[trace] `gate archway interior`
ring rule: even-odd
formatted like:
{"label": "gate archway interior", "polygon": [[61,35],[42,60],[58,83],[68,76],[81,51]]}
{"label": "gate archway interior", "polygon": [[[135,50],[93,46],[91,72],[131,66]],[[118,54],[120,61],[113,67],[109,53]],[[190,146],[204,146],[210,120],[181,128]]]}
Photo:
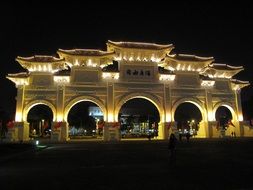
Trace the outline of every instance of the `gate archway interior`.
{"label": "gate archway interior", "polygon": [[37,104],[30,108],[27,115],[27,121],[29,124],[29,136],[33,138],[44,137],[50,137],[51,135],[51,127],[53,119],[53,113],[50,107],[46,105],[42,104]]}
{"label": "gate archway interior", "polygon": [[103,123],[104,119],[103,113],[100,107],[94,103],[90,101],[81,101],[73,105],[70,109],[67,116],[67,120],[69,127],[69,137],[72,138],[93,138],[102,137],[103,133],[103,125],[100,125],[100,123]]}
{"label": "gate archway interior", "polygon": [[174,116],[174,120],[175,120],[177,125],[177,129],[180,135],[181,136],[185,136],[189,134],[192,136],[197,137],[202,135],[202,130],[204,130],[202,124],[203,117],[201,112],[197,106],[192,103],[188,102],[183,102],[185,103],[181,103],[176,109]]}
{"label": "gate archway interior", "polygon": [[226,136],[234,136],[235,134],[235,128],[236,128],[233,122],[233,115],[231,111],[230,111],[228,107],[224,106],[219,106],[215,113],[215,118],[217,122],[217,127],[218,129],[224,131]]}
{"label": "gate archway interior", "polygon": [[124,103],[120,109],[118,116],[118,120],[120,123],[121,138],[141,138],[152,137],[157,138],[158,134],[158,124],[160,121],[160,117],[159,112],[156,106],[150,101],[144,98],[132,98]]}

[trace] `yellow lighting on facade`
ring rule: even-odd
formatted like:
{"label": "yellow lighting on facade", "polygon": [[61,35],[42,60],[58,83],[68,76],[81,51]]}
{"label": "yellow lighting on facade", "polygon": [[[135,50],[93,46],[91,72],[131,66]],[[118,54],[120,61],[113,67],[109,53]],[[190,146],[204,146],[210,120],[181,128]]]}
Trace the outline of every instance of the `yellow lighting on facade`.
{"label": "yellow lighting on facade", "polygon": [[27,67],[28,71],[33,72],[51,72],[53,73],[58,71],[59,70],[54,70],[52,69],[52,65],[50,64],[45,64],[41,65],[37,65],[39,66],[34,65],[29,67],[28,69]]}
{"label": "yellow lighting on facade", "polygon": [[87,64],[87,66],[92,67],[96,67],[98,65],[95,63],[90,59],[88,59]]}
{"label": "yellow lighting on facade", "polygon": [[105,79],[117,79],[115,80],[119,79],[119,73],[113,72],[103,72],[102,74],[102,78]]}
{"label": "yellow lighting on facade", "polygon": [[160,74],[159,80],[164,81],[173,81],[175,79],[175,75],[171,74]]}
{"label": "yellow lighting on facade", "polygon": [[243,115],[240,114],[238,117],[238,121],[243,121]]}
{"label": "yellow lighting on facade", "polygon": [[57,122],[59,122],[63,121],[63,115],[61,114],[57,114]]}
{"label": "yellow lighting on facade", "polygon": [[114,120],[114,115],[112,113],[108,113],[108,122],[113,122]]}
{"label": "yellow lighting on facade", "polygon": [[117,61],[121,61],[122,59],[122,57],[118,56],[119,57],[114,57],[114,60]]}
{"label": "yellow lighting on facade", "polygon": [[156,57],[155,58],[153,54],[151,57],[151,61],[153,62],[157,62],[158,59]]}
{"label": "yellow lighting on facade", "polygon": [[176,71],[175,70],[173,67],[169,66],[168,65],[168,69],[172,71]]}
{"label": "yellow lighting on facade", "polygon": [[17,122],[21,122],[22,120],[22,114],[19,112],[17,112],[15,116],[15,121]]}
{"label": "yellow lighting on facade", "polygon": [[134,60],[132,56],[129,58],[129,61],[133,61]]}
{"label": "yellow lighting on facade", "polygon": [[51,72],[52,70],[52,66],[50,65],[48,65],[48,71]]}
{"label": "yellow lighting on facade", "polygon": [[8,77],[8,79],[9,79],[15,83],[17,85],[15,86],[29,85],[29,78],[16,78]]}
{"label": "yellow lighting on facade", "polygon": [[202,86],[210,87],[214,86],[215,82],[215,81],[206,80],[202,80],[201,85]]}
{"label": "yellow lighting on facade", "polygon": [[236,90],[234,91],[239,90],[240,90],[240,86],[238,85],[234,85],[233,90]]}
{"label": "yellow lighting on facade", "polygon": [[65,84],[70,82],[70,77],[68,76],[54,76],[54,82],[59,83],[64,83]]}
{"label": "yellow lighting on facade", "polygon": [[213,112],[211,111],[212,112],[208,112],[208,121],[215,121]]}
{"label": "yellow lighting on facade", "polygon": [[77,61],[76,59],[74,65],[77,66],[79,65],[78,59]]}
{"label": "yellow lighting on facade", "polygon": [[178,64],[176,70],[180,70],[180,66],[182,65]]}
{"label": "yellow lighting on facade", "polygon": [[166,114],[166,122],[171,122],[171,114]]}

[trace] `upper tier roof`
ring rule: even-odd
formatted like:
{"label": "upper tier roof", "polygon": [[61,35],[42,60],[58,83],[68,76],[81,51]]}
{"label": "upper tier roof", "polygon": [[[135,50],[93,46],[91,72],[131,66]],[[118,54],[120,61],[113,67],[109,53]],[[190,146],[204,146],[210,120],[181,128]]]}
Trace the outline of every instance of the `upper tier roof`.
{"label": "upper tier roof", "polygon": [[238,73],[244,69],[242,66],[236,66],[238,67],[227,65],[228,64],[213,63],[211,64],[210,64],[204,68],[202,70],[200,73],[201,74],[207,75],[212,78],[212,77],[225,78],[231,78]]}
{"label": "upper tier roof", "polygon": [[29,73],[26,72],[22,72],[20,73],[8,74],[7,79],[8,77],[11,78],[25,78],[29,77]]}
{"label": "upper tier roof", "polygon": [[168,58],[179,61],[183,61],[198,62],[204,62],[208,61],[213,62],[214,60],[214,58],[212,57],[202,57],[194,55],[182,54],[176,54],[172,55],[167,55],[167,59]]}
{"label": "upper tier roof", "polygon": [[240,71],[244,69],[243,68],[242,66],[231,66],[226,64],[214,63],[212,64],[211,64],[207,67],[217,70],[223,70],[238,71],[236,70]]}
{"label": "upper tier roof", "polygon": [[87,56],[91,57],[100,56],[113,55],[114,53],[115,52],[101,51],[103,50],[91,49],[76,49],[66,50],[60,49],[59,48],[58,53],[61,53],[70,55],[83,56]]}
{"label": "upper tier roof", "polygon": [[109,40],[108,39],[107,45],[111,45],[123,48],[131,48],[140,49],[157,50],[172,49],[174,48],[173,44],[169,44],[165,45],[152,43],[136,42],[116,42]]}
{"label": "upper tier roof", "polygon": [[21,57],[19,56],[15,59],[19,62],[26,62],[41,63],[59,62],[65,61],[64,60],[63,58],[59,58],[51,56],[39,55],[34,55],[36,56],[26,57]]}
{"label": "upper tier roof", "polygon": [[31,72],[39,71],[40,72],[55,72],[57,71],[65,68],[65,59],[63,58],[59,58],[51,56],[37,55],[29,57],[22,57],[18,56],[16,59],[22,67],[30,71]]}

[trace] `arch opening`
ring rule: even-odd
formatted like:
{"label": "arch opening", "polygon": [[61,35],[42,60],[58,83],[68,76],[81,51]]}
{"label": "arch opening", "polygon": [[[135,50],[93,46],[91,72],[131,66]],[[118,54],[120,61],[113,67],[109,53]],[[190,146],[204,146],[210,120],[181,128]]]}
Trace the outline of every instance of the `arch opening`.
{"label": "arch opening", "polygon": [[184,102],[180,104],[179,104],[176,109],[174,115],[174,121],[176,121],[177,128],[179,135],[180,138],[184,136],[188,137],[187,136],[189,135],[192,136],[196,136],[200,135],[201,132],[202,134],[202,128],[201,124],[203,120],[203,116],[200,109],[194,103],[190,102]]}
{"label": "arch opening", "polygon": [[104,114],[101,108],[95,103],[91,101],[87,100],[81,100],[72,105],[69,110],[67,114],[67,120],[69,127],[69,137],[73,139],[74,138],[98,138],[102,137],[103,133],[104,121]]}
{"label": "arch opening", "polygon": [[119,111],[118,118],[119,123],[120,121],[120,127],[121,137],[124,138],[153,138],[151,137],[157,138],[158,136],[158,124],[160,121],[160,116],[159,111],[157,107],[153,102],[148,99],[141,97],[135,97],[126,101],[121,107]]}
{"label": "arch opening", "polygon": [[215,113],[215,118],[217,122],[217,129],[221,130],[224,134],[225,135],[229,136],[231,135],[232,137],[236,135],[235,133],[235,129],[236,127],[233,122],[233,112],[230,110],[233,109],[229,107],[224,105],[220,105],[217,109]]}
{"label": "arch opening", "polygon": [[33,105],[29,110],[27,116],[27,121],[29,124],[29,136],[32,138],[37,138],[41,137],[46,138],[50,138],[51,134],[51,127],[53,119],[53,112],[51,108],[47,105],[43,104],[35,104],[37,105]]}

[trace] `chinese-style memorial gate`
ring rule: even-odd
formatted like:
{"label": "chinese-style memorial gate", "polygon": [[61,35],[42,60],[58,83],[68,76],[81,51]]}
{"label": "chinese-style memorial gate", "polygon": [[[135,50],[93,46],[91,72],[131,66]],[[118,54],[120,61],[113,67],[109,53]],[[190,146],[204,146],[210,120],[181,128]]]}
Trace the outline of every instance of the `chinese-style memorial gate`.
{"label": "chinese-style memorial gate", "polygon": [[[240,92],[243,87],[248,86],[250,82],[237,80],[232,77],[244,69],[240,66],[232,66],[224,64],[215,63],[213,57],[201,57],[192,55],[170,53],[174,47],[172,44],[164,45],[150,43],[128,42],[119,42],[107,41],[107,51],[87,49],[58,50],[58,57],[36,55],[31,57],[17,57],[16,61],[28,72],[7,75],[7,78],[15,83],[17,88],[15,126],[9,132],[8,138],[13,141],[18,140],[29,141],[29,124],[26,119],[30,109],[39,104],[47,105],[53,113],[53,126],[61,124],[59,128],[52,130],[52,138],[61,141],[69,140],[67,119],[70,109],[76,104],[82,101],[89,101],[95,103],[103,113],[106,124],[104,128],[103,139],[110,140],[109,133],[117,125],[119,111],[124,103],[134,98],[143,98],[153,103],[159,112],[160,118],[158,139],[167,139],[170,132],[176,132],[174,115],[177,108],[180,104],[187,102],[194,104],[200,111],[202,115],[202,120],[199,125],[197,137],[209,137],[213,138],[221,136],[221,132],[217,127],[215,113],[219,107],[224,106],[230,110],[234,127],[230,129],[235,131],[237,136],[253,136],[253,132],[248,126],[244,125],[242,112]],[[118,141],[120,136],[115,133]],[[226,133],[232,133],[227,129]]]}

